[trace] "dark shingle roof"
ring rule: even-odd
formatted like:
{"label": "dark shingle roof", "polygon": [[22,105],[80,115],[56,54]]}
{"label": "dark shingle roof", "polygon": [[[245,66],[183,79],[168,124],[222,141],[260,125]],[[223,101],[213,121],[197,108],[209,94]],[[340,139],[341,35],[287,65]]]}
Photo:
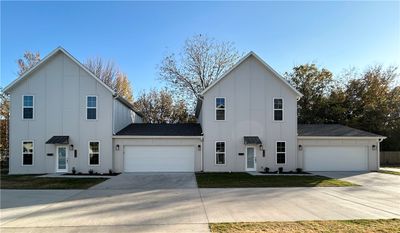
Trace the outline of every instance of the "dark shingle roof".
{"label": "dark shingle roof", "polygon": [[383,137],[383,136],[372,133],[366,131],[360,130],[342,125],[338,124],[299,124],[298,127],[298,136],[320,136],[343,137]]}
{"label": "dark shingle roof", "polygon": [[140,123],[131,124],[126,127],[117,133],[116,135],[125,136],[202,136],[202,129],[200,124],[194,123],[170,124],[162,124]]}
{"label": "dark shingle roof", "polygon": [[244,144],[262,144],[261,140],[260,139],[258,136],[244,136]]}
{"label": "dark shingle roof", "polygon": [[69,144],[69,136],[54,136],[50,138],[46,143],[47,144]]}

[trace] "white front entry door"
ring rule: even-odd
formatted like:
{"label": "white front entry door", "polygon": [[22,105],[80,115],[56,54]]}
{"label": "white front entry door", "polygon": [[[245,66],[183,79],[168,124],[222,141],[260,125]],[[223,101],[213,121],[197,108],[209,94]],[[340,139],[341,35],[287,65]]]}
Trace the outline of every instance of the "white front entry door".
{"label": "white front entry door", "polygon": [[127,172],[193,172],[194,170],[195,150],[193,146],[124,146],[124,171]]}
{"label": "white front entry door", "polygon": [[57,168],[56,171],[59,172],[67,172],[68,170],[68,160],[67,162],[68,157],[68,153],[67,146],[57,146],[56,152],[57,150],[56,167]]}
{"label": "white front entry door", "polygon": [[246,171],[256,171],[256,152],[255,147],[251,146],[247,146],[249,147],[246,147]]}
{"label": "white front entry door", "polygon": [[368,148],[365,146],[304,146],[304,170],[307,171],[364,171],[368,170]]}

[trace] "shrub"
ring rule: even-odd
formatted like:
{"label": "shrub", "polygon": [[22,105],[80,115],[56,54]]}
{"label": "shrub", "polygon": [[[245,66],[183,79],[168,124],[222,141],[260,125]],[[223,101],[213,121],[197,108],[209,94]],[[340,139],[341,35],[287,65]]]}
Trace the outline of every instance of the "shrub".
{"label": "shrub", "polygon": [[302,173],[302,168],[297,168],[296,171],[298,173]]}
{"label": "shrub", "polygon": [[72,174],[76,174],[76,170],[74,166],[71,171],[72,171]]}
{"label": "shrub", "polygon": [[269,169],[270,171],[269,167],[265,167],[264,170],[265,173],[269,173]]}
{"label": "shrub", "polygon": [[279,167],[278,169],[278,173],[283,173],[283,167]]}
{"label": "shrub", "polygon": [[91,175],[95,174],[94,173],[93,169],[89,169],[88,173]]}

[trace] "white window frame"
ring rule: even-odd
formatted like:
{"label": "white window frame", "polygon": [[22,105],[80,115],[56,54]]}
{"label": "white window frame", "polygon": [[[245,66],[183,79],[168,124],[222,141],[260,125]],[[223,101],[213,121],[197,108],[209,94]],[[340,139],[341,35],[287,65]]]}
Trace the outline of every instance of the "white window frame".
{"label": "white window frame", "polygon": [[[98,118],[98,97],[95,95],[88,95],[85,100],[86,102],[86,120],[91,121],[96,121]],[[96,118],[94,119],[88,119],[88,109],[95,109],[96,111]],[[89,107],[88,104],[88,98],[91,97],[95,97],[96,99],[96,107]]]}
{"label": "white window frame", "polygon": [[[22,140],[21,145],[21,154],[22,158],[21,163],[22,166],[34,166],[34,140]],[[31,142],[32,144],[32,164],[24,164],[24,143],[26,142]]]}
{"label": "white window frame", "polygon": [[[101,162],[101,148],[100,141],[95,140],[92,140],[88,141],[88,165],[91,166],[96,167],[100,166]],[[99,163],[97,164],[90,164],[90,143],[92,143],[93,142],[97,142],[98,144],[98,154],[99,160],[98,158]]]}
{"label": "white window frame", "polygon": [[[21,116],[22,114],[22,120],[34,120],[35,116],[35,96],[33,95],[22,95],[22,111]],[[32,107],[30,106],[25,107],[24,102],[24,97],[27,96],[32,96]],[[24,108],[32,108],[32,118],[24,118]]]}
{"label": "white window frame", "polygon": [[[276,141],[275,146],[276,150],[275,150],[276,152],[275,157],[277,166],[278,165],[286,165],[287,161],[287,155],[286,157],[287,152],[286,154],[287,150],[287,142],[285,141],[280,140],[282,141]],[[278,152],[278,142],[284,142],[285,144],[285,152]],[[285,157],[285,162],[283,163],[278,163],[278,153],[281,153],[279,154],[283,153]]]}
{"label": "white window frame", "polygon": [[[227,149],[226,146],[226,141],[215,141],[214,147],[215,145],[214,151],[215,165],[220,166],[225,166],[227,164],[226,157],[226,153]],[[224,155],[224,163],[222,164],[218,164],[217,161],[217,153],[223,153]],[[217,143],[222,143],[220,142],[224,143],[224,152],[217,152]]]}
{"label": "white window frame", "polygon": [[[218,122],[222,121],[226,121],[227,113],[227,106],[226,102],[227,102],[225,97],[215,97],[214,105],[215,107],[215,121],[219,121]],[[216,102],[217,104],[217,99],[224,99],[224,105],[225,103],[224,109],[218,108],[217,107]],[[224,110],[224,120],[218,120],[217,117],[217,110]]]}
{"label": "white window frame", "polygon": [[[284,102],[285,102],[283,97],[275,97],[274,96],[272,105],[273,109],[273,121],[276,122],[284,122],[284,115],[285,117],[284,110]],[[275,120],[275,110],[281,110],[282,112],[282,120]],[[281,99],[282,101],[282,109],[275,109],[275,100],[277,99]]]}

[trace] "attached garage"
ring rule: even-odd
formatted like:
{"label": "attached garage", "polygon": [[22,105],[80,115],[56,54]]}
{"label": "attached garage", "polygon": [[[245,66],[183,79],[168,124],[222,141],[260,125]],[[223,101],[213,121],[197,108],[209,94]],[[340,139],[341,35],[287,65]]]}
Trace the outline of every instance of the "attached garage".
{"label": "attached garage", "polygon": [[195,152],[193,146],[125,146],[124,151],[124,172],[194,172],[194,162]]}
{"label": "attached garage", "polygon": [[368,171],[368,150],[367,146],[304,146],[304,170],[309,171]]}
{"label": "attached garage", "polygon": [[332,124],[328,124],[318,125],[299,125],[298,128],[298,165],[306,171],[375,171],[379,169],[379,144],[385,137],[368,132],[340,125]]}
{"label": "attached garage", "polygon": [[202,134],[200,124],[132,124],[119,132],[113,138],[114,147],[116,150],[114,154],[114,169],[118,172],[193,172],[202,170]]}

